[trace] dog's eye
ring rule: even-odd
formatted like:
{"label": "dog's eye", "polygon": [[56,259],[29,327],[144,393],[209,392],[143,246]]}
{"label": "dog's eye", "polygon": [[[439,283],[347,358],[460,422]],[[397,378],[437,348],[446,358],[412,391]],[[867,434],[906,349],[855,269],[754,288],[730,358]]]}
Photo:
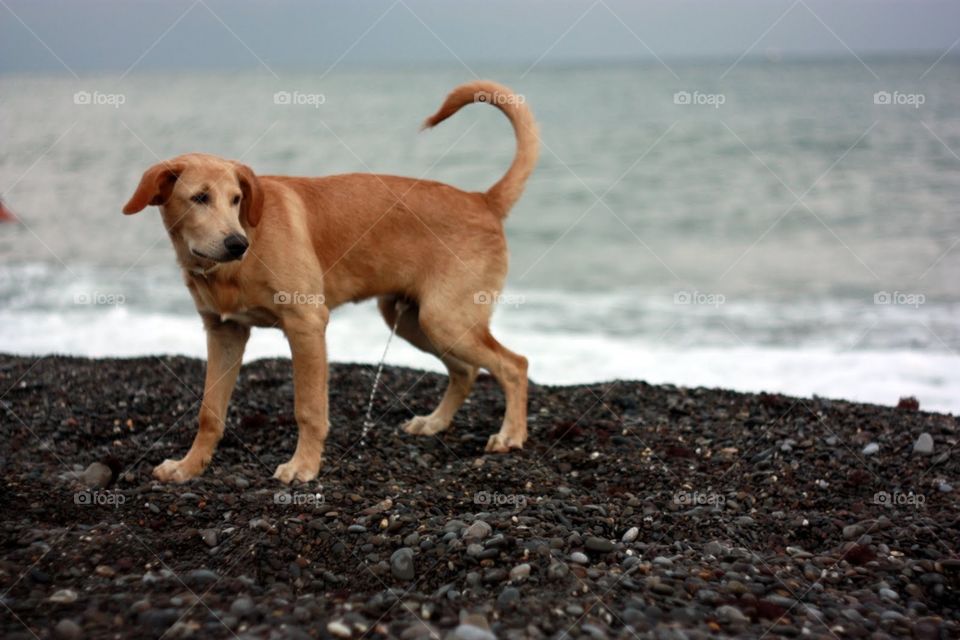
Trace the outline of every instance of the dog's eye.
{"label": "dog's eye", "polygon": [[232,204],[235,206],[239,204],[241,199],[241,195],[236,195],[233,197]]}
{"label": "dog's eye", "polygon": [[199,193],[191,196],[191,200],[195,203],[200,204],[207,204],[209,201],[209,195],[206,193]]}

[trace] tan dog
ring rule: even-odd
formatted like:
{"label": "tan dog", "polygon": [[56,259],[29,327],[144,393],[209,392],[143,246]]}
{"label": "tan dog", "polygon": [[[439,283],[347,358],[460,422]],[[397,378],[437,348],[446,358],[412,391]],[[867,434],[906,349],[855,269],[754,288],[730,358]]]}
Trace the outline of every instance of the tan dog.
{"label": "tan dog", "polygon": [[506,407],[502,428],[488,440],[487,452],[503,452],[522,447],[526,438],[527,360],[498,343],[488,330],[493,301],[507,274],[507,249],[502,222],[522,191],[538,157],[538,139],[534,118],[521,99],[505,87],[485,80],[458,86],[423,127],[433,127],[473,101],[488,102],[505,112],[515,129],[518,150],[508,172],[486,192],[466,192],[441,183],[387,175],[349,174],[318,178],[257,176],[243,164],[204,154],[186,154],[148,168],[123,211],[128,215],[158,204],[189,289],[207,330],[208,360],[198,432],[188,453],[181,460],[166,460],[153,470],[159,480],[183,482],[201,474],[223,433],[227,409],[251,326],[282,328],[290,344],[293,364],[295,413],[300,433],[294,455],[273,474],[283,482],[310,481],[318,475],[328,429],[328,366],[324,335],[331,310],[344,303],[376,297],[387,325],[394,325],[398,300],[409,304],[400,317],[397,333],[415,346],[440,358],[449,370],[449,384],[439,405],[430,415],[414,417],[403,426],[407,434],[432,435],[447,429],[470,390],[480,367],[490,371],[505,391]]}

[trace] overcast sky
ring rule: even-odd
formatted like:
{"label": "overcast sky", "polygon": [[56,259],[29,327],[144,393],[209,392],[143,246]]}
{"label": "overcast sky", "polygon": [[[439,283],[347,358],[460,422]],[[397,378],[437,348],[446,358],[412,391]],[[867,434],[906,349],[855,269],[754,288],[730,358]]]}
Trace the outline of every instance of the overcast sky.
{"label": "overcast sky", "polygon": [[960,37],[960,1],[906,0],[433,0],[343,0],[339,1],[269,0],[0,0],[0,72],[27,71],[91,73],[100,71],[202,69],[286,68],[323,69],[341,58],[339,65],[457,64],[456,56],[467,62],[530,63],[542,57],[542,65],[610,59],[641,59],[709,56],[733,60],[749,49],[752,55],[848,55],[847,46],[861,56],[887,52],[922,52],[932,60],[955,45]]}

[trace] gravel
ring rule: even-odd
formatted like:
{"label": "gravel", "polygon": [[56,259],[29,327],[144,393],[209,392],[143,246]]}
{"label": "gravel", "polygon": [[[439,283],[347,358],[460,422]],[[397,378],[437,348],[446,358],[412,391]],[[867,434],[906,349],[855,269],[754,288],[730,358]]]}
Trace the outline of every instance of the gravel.
{"label": "gravel", "polygon": [[374,371],[370,366],[331,366],[331,429],[324,470],[314,484],[284,488],[271,478],[275,466],[288,458],[296,443],[290,362],[282,359],[257,361],[243,367],[219,451],[203,477],[184,486],[160,485],[149,475],[154,464],[183,454],[193,437],[205,364],[179,357],[100,360],[0,356],[3,482],[0,637],[7,638],[453,638],[705,638],[711,635],[754,637],[960,637],[960,559],[954,547],[960,535],[958,424],[956,417],[923,412],[909,402],[895,408],[826,400],[622,382],[581,386],[530,388],[530,439],[522,452],[484,456],[483,448],[503,412],[503,397],[494,381],[482,375],[451,430],[435,437],[411,437],[397,427],[413,414],[432,411],[446,384],[442,375],[386,367],[367,447],[356,447]]}

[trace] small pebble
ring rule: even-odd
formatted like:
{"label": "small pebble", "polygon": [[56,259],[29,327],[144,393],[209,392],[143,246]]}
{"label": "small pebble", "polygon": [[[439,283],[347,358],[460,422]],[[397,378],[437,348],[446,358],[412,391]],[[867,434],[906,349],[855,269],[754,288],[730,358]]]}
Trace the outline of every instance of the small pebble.
{"label": "small pebble", "polygon": [[113,475],[111,469],[106,465],[100,462],[94,462],[87,467],[82,475],[82,481],[90,489],[105,488],[110,484]]}
{"label": "small pebble", "polygon": [[509,575],[511,581],[516,582],[520,582],[525,580],[530,576],[531,570],[531,565],[527,563],[523,563],[512,568]]}
{"label": "small pebble", "polygon": [[251,598],[246,596],[241,596],[233,601],[230,607],[230,612],[239,618],[243,618],[251,614],[255,608],[254,604]]}
{"label": "small pebble", "polygon": [[398,579],[406,581],[413,580],[415,576],[414,561],[414,555],[413,550],[407,547],[402,547],[394,552],[390,558],[390,566],[392,574]]}
{"label": "small pebble", "polygon": [[342,620],[333,620],[327,624],[327,631],[332,635],[339,638],[349,638],[352,634],[350,627],[345,624]]}
{"label": "small pebble", "polygon": [[460,624],[455,629],[452,637],[456,640],[497,640],[496,636],[491,631],[469,624]]}
{"label": "small pebble", "polygon": [[212,548],[217,546],[218,540],[218,535],[216,529],[204,529],[199,532],[202,540],[207,546]]}
{"label": "small pebble", "polygon": [[466,540],[480,541],[488,537],[492,532],[492,526],[482,520],[477,520],[463,530],[462,537]]}
{"label": "small pebble", "polygon": [[55,592],[49,597],[49,601],[51,602],[63,604],[69,604],[75,602],[78,598],[78,593],[71,589],[62,589]]}
{"label": "small pebble", "polygon": [[739,623],[749,622],[749,618],[742,611],[736,607],[731,605],[724,605],[716,609],[716,614],[721,621],[732,624]]}
{"label": "small pebble", "polygon": [[55,636],[61,640],[76,640],[82,637],[82,631],[79,625],[71,619],[63,619],[55,626],[54,631]]}
{"label": "small pebble", "polygon": [[928,456],[933,454],[934,450],[934,442],[932,436],[928,433],[925,432],[920,434],[913,447],[913,454]]}
{"label": "small pebble", "polygon": [[603,538],[595,537],[588,537],[585,542],[585,545],[588,550],[599,552],[609,552],[611,551],[616,547],[612,541]]}

